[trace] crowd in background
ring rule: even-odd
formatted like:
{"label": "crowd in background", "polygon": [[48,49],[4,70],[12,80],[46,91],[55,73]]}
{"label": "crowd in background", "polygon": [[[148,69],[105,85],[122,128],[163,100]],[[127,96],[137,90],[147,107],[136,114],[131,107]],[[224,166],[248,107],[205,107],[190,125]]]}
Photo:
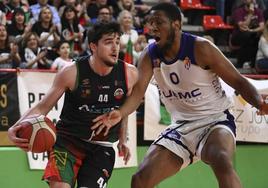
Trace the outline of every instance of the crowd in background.
{"label": "crowd in background", "polygon": [[[123,59],[128,50],[129,43],[131,43],[133,59],[131,63],[136,64],[141,52],[151,40],[146,23],[146,13],[151,7],[141,0],[60,0],[56,1],[40,0],[4,0],[0,2],[0,68],[48,69],[57,70],[71,63],[73,58],[91,53],[88,47],[87,34],[94,23],[104,21],[119,21],[121,28],[123,34],[120,39],[121,50],[119,58]],[[216,14],[222,16],[224,20],[235,26],[230,35],[230,39],[229,44],[232,50],[236,51],[237,63],[234,65],[239,69],[247,63],[259,73],[268,73],[268,21],[268,0],[200,0],[203,4],[215,6],[216,10]],[[180,1],[168,0],[155,0],[155,3],[164,1],[175,3],[179,5]]]}

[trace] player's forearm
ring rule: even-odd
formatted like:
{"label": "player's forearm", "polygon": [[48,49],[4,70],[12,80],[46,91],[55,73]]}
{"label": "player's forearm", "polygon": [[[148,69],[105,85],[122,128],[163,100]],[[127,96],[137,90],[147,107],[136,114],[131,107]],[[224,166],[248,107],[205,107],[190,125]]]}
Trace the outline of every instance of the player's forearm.
{"label": "player's forearm", "polygon": [[122,119],[122,123],[119,131],[119,141],[122,143],[126,143],[127,141],[127,129],[128,117],[126,117]]}
{"label": "player's forearm", "polygon": [[236,89],[241,96],[250,104],[258,109],[259,109],[261,105],[263,102],[263,100],[261,96],[256,89],[249,81],[245,79],[242,84],[238,87]]}
{"label": "player's forearm", "polygon": [[137,109],[139,106],[144,96],[145,90],[144,91],[140,89],[139,89],[138,85],[137,87],[135,86],[131,95],[132,96],[129,96],[123,106],[121,106],[119,110],[120,110],[121,114],[121,115],[123,118],[127,116]]}

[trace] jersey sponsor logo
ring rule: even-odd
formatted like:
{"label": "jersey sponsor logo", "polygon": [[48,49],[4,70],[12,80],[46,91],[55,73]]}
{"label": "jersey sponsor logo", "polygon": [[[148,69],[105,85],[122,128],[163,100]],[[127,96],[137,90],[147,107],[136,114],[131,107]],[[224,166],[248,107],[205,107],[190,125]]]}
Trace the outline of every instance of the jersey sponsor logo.
{"label": "jersey sponsor logo", "polygon": [[191,65],[191,61],[189,57],[185,57],[185,60],[184,58],[183,62],[185,69],[189,70]]}
{"label": "jersey sponsor logo", "polygon": [[81,89],[82,87],[81,92],[81,97],[83,98],[87,98],[90,94],[91,92],[89,88],[90,88],[90,83],[89,79],[84,79],[83,81],[82,79],[82,84]]}
{"label": "jersey sponsor logo", "polygon": [[122,88],[117,88],[114,93],[115,100],[116,99],[118,100],[122,99],[122,98],[124,94],[124,92]]}
{"label": "jersey sponsor logo", "polygon": [[165,98],[169,98],[173,97],[181,99],[190,99],[195,98],[201,95],[202,94],[200,90],[200,88],[197,88],[191,91],[181,92],[171,91],[173,90],[163,91],[161,92],[162,94]]}
{"label": "jersey sponsor logo", "polygon": [[98,88],[99,90],[104,89],[110,89],[110,86],[108,85],[109,86],[105,85],[99,85]]}
{"label": "jersey sponsor logo", "polygon": [[85,79],[83,80],[82,81],[82,85],[84,86],[88,86],[90,84],[89,79]]}
{"label": "jersey sponsor logo", "polygon": [[107,113],[115,109],[114,107],[110,108],[106,107],[108,108],[96,108],[96,106],[92,105],[83,104],[83,105],[78,107],[79,111],[86,112],[88,112],[98,114]]}
{"label": "jersey sponsor logo", "polygon": [[90,93],[90,89],[86,88],[83,88],[81,91],[81,97],[86,98],[90,95],[91,91]]}

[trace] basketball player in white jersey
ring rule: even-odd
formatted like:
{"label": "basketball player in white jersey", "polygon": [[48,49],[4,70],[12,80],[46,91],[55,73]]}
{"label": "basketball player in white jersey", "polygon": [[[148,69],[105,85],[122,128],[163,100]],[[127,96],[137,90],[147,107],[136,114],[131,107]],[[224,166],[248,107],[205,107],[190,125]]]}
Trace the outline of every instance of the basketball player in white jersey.
{"label": "basketball player in white jersey", "polygon": [[161,98],[172,118],[172,124],[163,131],[150,147],[145,159],[139,167],[138,171],[132,178],[132,188],[152,188],[168,177],[173,175],[182,169],[200,159],[211,167],[217,179],[220,188],[243,188],[239,179],[233,167],[232,158],[235,151],[235,141],[236,129],[234,118],[229,111],[231,104],[221,87],[219,80],[221,78],[238,92],[249,103],[258,109],[260,114],[268,114],[268,104],[266,104],[261,96],[256,90],[234,67],[215,45],[203,38],[185,33],[181,31],[181,12],[177,6],[169,3],[161,3],[153,7],[150,12],[151,14],[149,21],[156,42],[149,45],[142,54],[139,63],[139,80],[135,86],[131,95],[121,107],[105,116],[100,116],[95,119],[95,124],[93,128],[99,131],[103,129],[108,129],[121,119],[129,114],[138,107],[143,97],[147,87],[153,75],[159,87],[161,94]]}

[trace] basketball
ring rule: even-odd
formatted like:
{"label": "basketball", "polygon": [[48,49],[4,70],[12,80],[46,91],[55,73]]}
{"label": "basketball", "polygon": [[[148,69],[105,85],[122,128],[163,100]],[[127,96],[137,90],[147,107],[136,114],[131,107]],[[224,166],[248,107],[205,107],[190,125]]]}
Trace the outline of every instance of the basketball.
{"label": "basketball", "polygon": [[47,117],[43,115],[38,116],[34,115],[33,116],[29,116],[22,120],[19,124],[23,127],[18,131],[17,136],[21,138],[24,138],[29,140],[30,150],[31,152],[36,153],[41,153],[50,150],[54,144],[56,140],[56,129],[54,123]]}

